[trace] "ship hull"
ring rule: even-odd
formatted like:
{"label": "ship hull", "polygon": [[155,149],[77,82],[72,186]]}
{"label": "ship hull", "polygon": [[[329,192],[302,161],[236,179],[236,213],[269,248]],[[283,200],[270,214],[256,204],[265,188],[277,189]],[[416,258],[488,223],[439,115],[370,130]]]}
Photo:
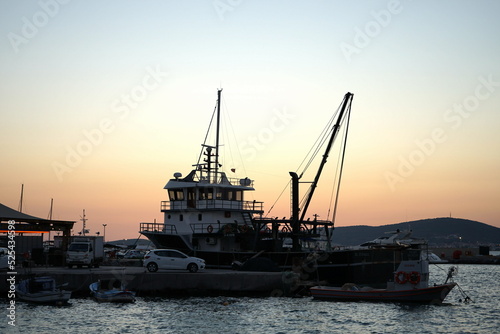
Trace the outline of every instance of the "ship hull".
{"label": "ship hull", "polygon": [[314,299],[327,300],[352,301],[390,302],[419,303],[424,303],[441,304],[456,284],[457,283],[450,283],[426,288],[402,290],[375,289],[369,290],[358,290],[344,289],[340,287],[318,286],[310,288],[310,292]]}
{"label": "ship hull", "polygon": [[[393,278],[394,272],[402,260],[409,259],[419,259],[420,250],[402,247],[376,248],[352,250],[350,249],[326,251],[307,251],[295,252],[290,250],[274,251],[267,249],[260,249],[256,251],[212,251],[192,249],[182,236],[163,233],[141,232],[154,243],[157,248],[176,249],[192,256],[203,258],[206,262],[208,268],[226,269],[230,268],[253,271],[291,271],[299,274],[301,280],[315,280],[326,281],[330,284],[338,285],[348,282],[355,282],[359,284],[369,284],[375,287],[384,287],[387,281]],[[257,265],[245,267],[244,264],[251,259],[256,262],[256,258],[269,260],[276,266],[270,267],[267,262],[262,261],[262,266]]]}

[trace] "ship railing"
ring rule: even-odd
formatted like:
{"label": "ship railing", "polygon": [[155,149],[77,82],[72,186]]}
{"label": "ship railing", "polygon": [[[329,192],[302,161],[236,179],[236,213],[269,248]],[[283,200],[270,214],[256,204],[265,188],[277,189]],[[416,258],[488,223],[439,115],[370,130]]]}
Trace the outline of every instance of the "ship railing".
{"label": "ship railing", "polygon": [[140,223],[140,232],[156,232],[170,234],[177,234],[177,230],[175,225],[170,224],[158,223]]}
{"label": "ship railing", "polygon": [[202,223],[194,224],[190,225],[191,228],[194,234],[203,234],[207,233],[211,234],[215,234],[219,232],[224,224],[220,223]]}
{"label": "ship railing", "polygon": [[[274,218],[258,218],[254,221],[261,226],[260,230],[264,230],[269,231],[273,229],[273,226],[277,226],[279,233],[284,234],[292,234],[293,230],[292,224],[292,220],[283,217],[282,219]],[[300,227],[299,235],[318,235],[320,229],[324,227],[332,227],[333,223],[328,220],[314,220],[312,221],[305,221],[301,222]]]}
{"label": "ship railing", "polygon": [[234,201],[213,199],[211,200],[197,200],[191,203],[184,201],[161,201],[161,211],[174,210],[186,210],[191,208],[196,209],[208,209],[237,210],[241,210],[259,213],[263,211],[263,202],[251,201]]}
{"label": "ship railing", "polygon": [[[271,224],[274,222],[287,225],[287,224],[291,224],[292,220],[288,218],[285,217],[281,218],[273,218],[261,217],[263,218],[258,218],[258,221],[262,223],[266,223]],[[332,221],[328,220],[319,220],[315,219],[317,220],[305,220],[301,222],[301,225],[308,226],[329,226],[333,225]]]}
{"label": "ship railing", "polygon": [[203,234],[207,236],[212,235],[232,235],[237,234],[241,235],[244,234],[250,234],[255,232],[255,226],[250,223],[233,221],[235,222],[225,222],[223,223],[218,221],[215,223],[198,223],[190,225],[193,234]]}
{"label": "ship railing", "polygon": [[[227,177],[227,174],[224,172],[217,172],[217,178],[215,184],[238,186],[253,188],[253,183],[254,181],[248,178],[241,178]],[[196,180],[201,183],[213,183],[214,181],[213,177],[209,177],[205,174],[201,176],[197,175],[195,176],[195,180]]]}

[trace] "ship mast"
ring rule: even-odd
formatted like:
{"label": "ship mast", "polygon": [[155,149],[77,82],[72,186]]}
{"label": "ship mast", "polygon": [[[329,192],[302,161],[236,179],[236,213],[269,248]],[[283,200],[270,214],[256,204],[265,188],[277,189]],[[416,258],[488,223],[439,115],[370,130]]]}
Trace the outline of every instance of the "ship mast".
{"label": "ship mast", "polygon": [[219,162],[219,141],[220,121],[220,108],[221,96],[222,88],[218,89],[217,110],[216,134],[216,138],[215,157],[215,170],[214,183],[217,183],[218,174]]}
{"label": "ship mast", "polygon": [[[222,89],[218,89],[218,96],[216,104],[205,139],[204,143],[202,145],[203,149],[201,151],[197,164],[195,165],[197,169],[201,171],[200,177],[205,172],[206,174],[206,180],[210,183],[217,183],[218,175],[218,170],[220,166],[219,161],[219,150],[220,142],[219,144],[220,122],[220,109],[221,95]],[[215,146],[207,144],[207,139],[213,128],[213,121],[216,113],[216,121]],[[200,163],[202,156],[206,156],[203,161],[205,163]],[[215,156],[215,161],[211,159]],[[216,151],[212,154],[213,150]]]}

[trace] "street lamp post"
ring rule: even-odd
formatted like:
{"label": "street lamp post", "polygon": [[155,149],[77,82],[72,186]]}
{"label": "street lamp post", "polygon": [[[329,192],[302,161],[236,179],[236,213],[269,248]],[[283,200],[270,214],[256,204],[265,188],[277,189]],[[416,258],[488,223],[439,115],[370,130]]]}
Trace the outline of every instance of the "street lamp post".
{"label": "street lamp post", "polygon": [[107,224],[102,224],[104,228],[103,238],[103,242],[105,242],[106,228]]}

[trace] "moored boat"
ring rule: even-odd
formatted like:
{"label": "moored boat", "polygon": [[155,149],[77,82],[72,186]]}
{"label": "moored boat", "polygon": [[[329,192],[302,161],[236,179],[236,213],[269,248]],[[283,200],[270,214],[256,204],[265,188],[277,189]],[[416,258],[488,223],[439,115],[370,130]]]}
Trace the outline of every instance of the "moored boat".
{"label": "moored boat", "polygon": [[374,288],[369,286],[362,286],[352,283],[347,283],[340,287],[330,286],[315,286],[310,288],[310,292],[314,299],[327,300],[352,301],[398,302],[423,303],[441,304],[445,299],[450,291],[457,285],[455,282],[448,282],[452,275],[451,267],[447,279],[444,284],[429,286],[428,282],[429,276],[428,267],[429,263],[425,260],[419,261],[405,261],[401,262],[391,281],[387,283],[387,287],[383,289]]}
{"label": "moored boat", "polygon": [[133,291],[127,290],[123,283],[119,280],[115,279],[110,279],[108,280],[100,280],[91,284],[90,284],[89,288],[91,292],[92,297],[99,302],[107,302],[126,303],[135,302],[135,292]]}
{"label": "moored boat", "polygon": [[64,290],[61,288],[65,285],[57,286],[55,278],[48,276],[44,276],[40,277],[34,277],[21,280],[16,286],[16,296],[21,300],[32,303],[42,304],[63,305],[67,304],[71,296],[71,291]]}
{"label": "moored boat", "polygon": [[[301,279],[318,279],[340,284],[352,281],[384,285],[391,276],[395,265],[404,259],[415,260],[420,258],[421,244],[413,243],[395,243],[357,249],[335,249],[331,243],[336,205],[331,219],[323,220],[317,219],[317,215],[307,218],[307,211],[332,147],[342,128],[344,136],[340,150],[344,153],[353,94],[347,93],[325,129],[320,141],[326,147],[313,181],[302,180],[303,173],[290,172],[291,182],[291,215],[281,219],[264,217],[263,202],[245,200],[246,193],[254,191],[253,180],[247,178],[231,178],[228,171],[223,171],[219,151],[219,129],[221,90],[219,90],[216,107],[212,118],[217,119],[215,143],[204,142],[198,161],[185,177],[177,171],[164,187],[170,200],[161,202],[161,210],[164,214],[164,223],[140,223],[140,232],[154,243],[157,248],[176,249],[189,255],[205,259],[208,268],[223,268],[265,270],[265,266],[258,263],[268,264],[271,260],[283,271],[302,271]],[[299,183],[310,183],[309,189],[299,205]],[[342,176],[343,153],[339,163],[338,183]],[[336,194],[338,198],[339,187],[337,183]],[[317,147],[313,152],[320,152]],[[264,257],[267,261],[260,261]]]}

